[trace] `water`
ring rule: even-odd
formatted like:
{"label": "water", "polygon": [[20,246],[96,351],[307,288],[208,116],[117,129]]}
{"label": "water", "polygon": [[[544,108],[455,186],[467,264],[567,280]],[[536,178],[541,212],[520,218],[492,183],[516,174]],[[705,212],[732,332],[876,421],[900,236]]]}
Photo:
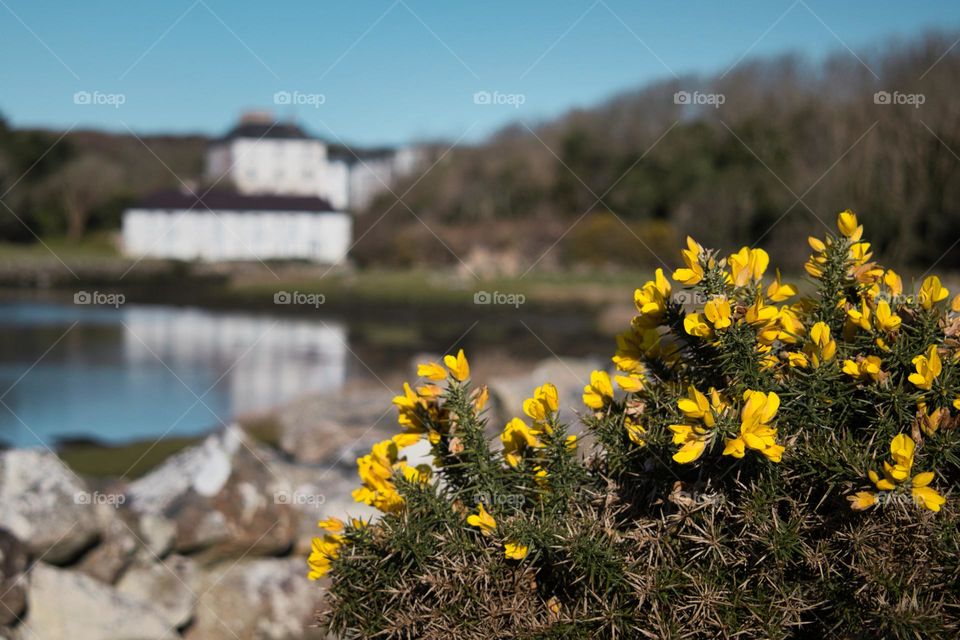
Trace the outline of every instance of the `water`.
{"label": "water", "polygon": [[127,305],[118,308],[19,302],[0,305],[0,442],[10,446],[52,446],[65,439],[92,439],[113,444],[148,439],[201,434],[241,414],[268,409],[306,393],[334,390],[343,385],[347,374],[348,336],[343,324],[315,319],[291,319],[252,314],[211,312],[197,309]]}

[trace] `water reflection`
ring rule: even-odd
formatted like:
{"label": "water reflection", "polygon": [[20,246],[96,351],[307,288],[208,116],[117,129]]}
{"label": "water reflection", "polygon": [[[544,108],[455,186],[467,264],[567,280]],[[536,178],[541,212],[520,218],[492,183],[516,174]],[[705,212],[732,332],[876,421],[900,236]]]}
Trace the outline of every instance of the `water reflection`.
{"label": "water reflection", "polygon": [[127,306],[116,309],[15,302],[0,309],[0,440],[14,446],[48,445],[65,438],[90,438],[112,443],[159,437],[200,433],[239,414],[265,409],[305,393],[341,388],[346,377],[347,331],[340,323],[176,308]]}

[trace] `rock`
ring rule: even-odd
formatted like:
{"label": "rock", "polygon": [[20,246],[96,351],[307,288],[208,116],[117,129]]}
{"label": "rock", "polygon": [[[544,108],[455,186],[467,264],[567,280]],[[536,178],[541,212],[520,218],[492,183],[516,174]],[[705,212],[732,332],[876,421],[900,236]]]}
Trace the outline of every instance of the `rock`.
{"label": "rock", "polygon": [[342,518],[357,517],[368,519],[378,513],[374,508],[354,501],[350,493],[359,485],[355,463],[356,455],[351,451],[345,459],[351,466],[335,464],[324,466],[307,466],[280,462],[272,466],[288,483],[289,493],[280,494],[293,508],[297,516],[297,527],[294,554],[309,555],[312,538],[318,535],[317,521],[330,516]]}
{"label": "rock", "polygon": [[386,434],[396,426],[396,413],[390,402],[394,394],[380,386],[364,386],[349,386],[336,393],[317,395],[306,397],[280,410],[278,417],[280,432],[279,444],[281,449],[295,460],[302,463],[326,463],[334,460],[346,446],[367,434]]}
{"label": "rock", "polygon": [[82,557],[75,569],[108,584],[113,584],[131,561],[137,546],[137,537],[127,524],[123,521],[114,508],[106,505],[99,505],[97,510],[100,532],[100,543]]}
{"label": "rock", "polygon": [[192,618],[199,588],[199,573],[196,563],[184,556],[172,555],[163,561],[155,564],[151,558],[141,558],[125,572],[115,588],[119,593],[132,599],[150,604],[171,628],[183,628]]}
{"label": "rock", "polygon": [[112,587],[81,573],[63,570],[41,563],[36,563],[30,572],[30,584],[28,592],[29,610],[21,637],[26,638],[85,640],[173,640],[179,636],[156,610],[150,606],[121,594]]}
{"label": "rock", "polygon": [[184,634],[189,640],[231,640],[237,638],[267,640],[301,640],[311,622],[321,593],[315,584],[305,579],[306,565],[304,559],[259,559],[241,561],[235,564],[224,563],[204,575],[194,622]]}
{"label": "rock", "polygon": [[96,540],[99,531],[92,496],[81,480],[51,452],[38,450],[10,450],[0,454],[0,522],[27,545],[32,554],[48,563],[61,564],[73,560]]}
{"label": "rock", "polygon": [[176,525],[168,519],[158,514],[145,513],[141,515],[138,522],[140,540],[148,554],[156,558],[162,558],[172,549],[176,534]]}
{"label": "rock", "polygon": [[27,547],[11,533],[5,529],[0,529],[0,627],[13,624],[23,612],[26,606],[26,588],[24,576],[29,560]]}
{"label": "rock", "polygon": [[298,520],[291,505],[277,499],[278,495],[290,490],[288,484],[272,467],[281,461],[277,453],[254,441],[237,427],[232,426],[207,438],[202,444],[175,455],[149,474],[131,484],[128,489],[130,508],[138,514],[159,515],[170,520],[175,528],[173,548],[182,554],[206,550],[210,559],[233,555],[274,555],[286,552],[292,546]]}

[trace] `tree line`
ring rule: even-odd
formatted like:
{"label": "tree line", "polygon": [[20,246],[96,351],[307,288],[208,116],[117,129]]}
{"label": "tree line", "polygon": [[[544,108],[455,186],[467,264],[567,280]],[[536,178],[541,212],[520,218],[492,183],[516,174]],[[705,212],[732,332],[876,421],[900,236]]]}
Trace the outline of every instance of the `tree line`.
{"label": "tree line", "polygon": [[[840,209],[853,208],[869,227],[871,240],[895,264],[946,269],[960,267],[960,161],[960,45],[960,32],[938,32],[905,41],[885,42],[855,55],[845,49],[818,61],[795,55],[747,60],[720,74],[666,79],[617,96],[593,108],[576,110],[552,121],[513,123],[479,145],[433,148],[432,162],[358,213],[353,259],[362,265],[393,266],[489,265],[507,271],[576,267],[642,267],[675,262],[674,250],[688,233],[706,245],[732,249],[750,243],[777,254],[779,262],[799,266],[805,258],[793,240],[798,234],[821,233]],[[201,175],[207,139],[201,136],[137,136],[84,131],[15,130],[0,118],[0,201],[0,240],[27,242],[37,236],[66,235],[74,238],[118,228],[122,208],[147,193]]]}
{"label": "tree line", "polygon": [[410,189],[399,204],[390,193],[380,198],[360,219],[358,259],[371,263],[408,264],[469,263],[479,252],[520,269],[577,265],[648,266],[675,262],[674,250],[688,233],[704,244],[729,249],[756,244],[778,254],[778,261],[799,266],[806,257],[794,239],[832,227],[836,212],[851,207],[865,220],[875,245],[896,263],[926,269],[939,259],[939,269],[960,267],[960,193],[960,50],[957,33],[930,33],[906,42],[892,42],[856,55],[844,50],[817,62],[793,55],[744,62],[726,73],[658,82],[548,123],[519,123],[502,131],[486,144],[450,150],[429,172],[393,189],[398,195]]}

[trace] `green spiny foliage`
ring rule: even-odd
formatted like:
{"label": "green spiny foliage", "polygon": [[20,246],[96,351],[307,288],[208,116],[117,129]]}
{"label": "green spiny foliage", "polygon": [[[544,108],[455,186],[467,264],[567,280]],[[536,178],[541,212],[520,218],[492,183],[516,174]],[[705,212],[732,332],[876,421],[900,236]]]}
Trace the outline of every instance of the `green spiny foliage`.
{"label": "green spiny foliage", "polygon": [[[815,252],[806,266],[815,294],[799,300],[796,289],[779,281],[761,282],[769,257],[760,249],[744,248],[725,259],[690,240],[674,279],[687,287],[680,296],[661,272],[634,293],[638,315],[617,341],[616,376],[597,370],[584,390],[583,433],[573,437],[559,420],[557,390],[546,382],[524,404],[525,417],[509,421],[496,443],[486,438],[486,388],[473,388],[463,351],[417,371],[428,383],[395,398],[404,431],[357,461],[363,486],[353,495],[385,512],[375,523],[325,521],[310,561],[312,579],[330,573],[322,625],[342,637],[387,638],[951,638],[960,635],[960,518],[950,494],[960,472],[960,370],[960,297],[950,304],[938,278],[926,278],[916,295],[905,295],[899,276],[875,262],[852,212],[838,217],[839,235],[810,242]],[[411,467],[400,452],[423,437],[429,441],[434,465]]]}

